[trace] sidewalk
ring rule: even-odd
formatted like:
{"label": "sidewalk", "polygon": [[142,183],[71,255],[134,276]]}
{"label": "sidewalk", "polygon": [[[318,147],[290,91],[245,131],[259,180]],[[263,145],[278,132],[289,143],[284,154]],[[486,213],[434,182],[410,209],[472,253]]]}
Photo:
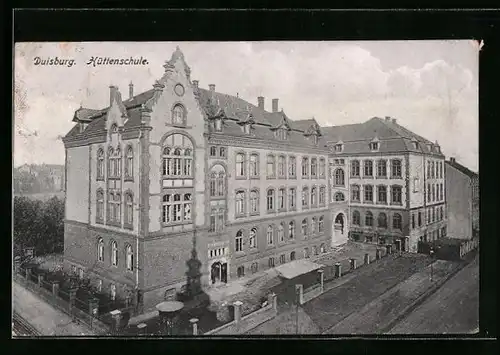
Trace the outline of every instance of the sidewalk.
{"label": "sidewalk", "polygon": [[94,334],[88,327],[74,323],[70,317],[56,309],[42,300],[37,296],[16,282],[13,282],[13,307],[16,312],[27,321],[43,336],[92,336]]}

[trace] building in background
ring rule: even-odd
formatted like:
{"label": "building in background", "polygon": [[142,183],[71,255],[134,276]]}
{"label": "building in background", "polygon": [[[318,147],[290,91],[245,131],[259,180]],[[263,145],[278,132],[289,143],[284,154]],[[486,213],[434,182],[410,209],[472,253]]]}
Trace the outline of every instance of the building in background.
{"label": "building in background", "polygon": [[444,159],[438,146],[410,132],[389,118],[374,118],[360,125],[320,127],[314,119],[291,120],[279,106],[278,98],[272,100],[271,110],[266,110],[264,97],[258,97],[256,106],[238,97],[217,92],[214,84],[203,90],[190,76],[190,70],[179,48],[165,64],[165,74],[147,91],[136,96],[130,83],[128,99],[123,100],[117,87],[110,86],[110,105],[104,109],[79,108],[72,119],[76,124],[63,140],[66,152],[65,267],[80,270],[113,294],[127,294],[131,289],[143,291],[142,301],[145,310],[182,289],[186,283],[187,265],[201,264],[201,284],[211,287],[297,259],[314,257],[346,242],[349,236],[356,240],[374,243],[393,243],[398,239],[405,250],[417,252],[417,240],[438,237],[445,222]]}
{"label": "building in background", "polygon": [[446,163],[446,192],[448,204],[448,224],[449,236],[453,238],[468,239],[479,236],[479,175],[457,162],[452,156]]}

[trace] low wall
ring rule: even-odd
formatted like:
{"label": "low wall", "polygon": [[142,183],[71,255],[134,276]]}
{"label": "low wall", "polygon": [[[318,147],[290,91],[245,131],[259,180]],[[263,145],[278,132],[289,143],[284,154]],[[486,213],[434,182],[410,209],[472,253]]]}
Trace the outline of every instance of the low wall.
{"label": "low wall", "polygon": [[479,239],[475,238],[476,239],[469,240],[464,243],[460,246],[460,258],[462,258],[467,254],[478,247],[479,241]]}
{"label": "low wall", "polygon": [[303,291],[303,301],[304,303],[309,301],[317,297],[323,293],[323,287],[322,289],[321,285],[315,285]]}

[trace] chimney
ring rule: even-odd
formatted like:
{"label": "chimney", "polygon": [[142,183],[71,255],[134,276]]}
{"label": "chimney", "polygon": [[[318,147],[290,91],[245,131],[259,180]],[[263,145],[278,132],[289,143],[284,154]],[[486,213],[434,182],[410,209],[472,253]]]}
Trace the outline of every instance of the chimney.
{"label": "chimney", "polygon": [[258,107],[263,110],[264,110],[264,97],[260,96],[258,98]]}
{"label": "chimney", "polygon": [[272,99],[272,112],[274,113],[278,112],[278,99],[276,98],[277,99]]}
{"label": "chimney", "polygon": [[450,157],[450,162],[455,163],[455,158],[454,157]]}
{"label": "chimney", "polygon": [[199,87],[199,81],[197,80],[192,80],[192,83],[195,89],[198,89]]}
{"label": "chimney", "polygon": [[129,99],[130,99],[134,96],[133,94],[134,90],[134,86],[132,82],[130,82],[129,85]]}
{"label": "chimney", "polygon": [[397,122],[397,120],[393,118],[392,121],[393,124],[396,124]]}
{"label": "chimney", "polygon": [[386,122],[390,121],[390,117],[389,116],[385,116],[385,120]]}
{"label": "chimney", "polygon": [[215,92],[215,84],[209,84],[209,89],[211,92]]}
{"label": "chimney", "polygon": [[118,93],[118,88],[116,86],[112,85],[108,88],[110,88],[110,107],[113,101],[113,98],[116,97],[117,91]]}

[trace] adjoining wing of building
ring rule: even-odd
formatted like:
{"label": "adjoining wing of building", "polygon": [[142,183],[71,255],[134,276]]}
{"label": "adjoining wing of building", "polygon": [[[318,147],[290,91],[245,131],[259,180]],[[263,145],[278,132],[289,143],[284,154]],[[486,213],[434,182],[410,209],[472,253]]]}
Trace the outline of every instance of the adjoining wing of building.
{"label": "adjoining wing of building", "polygon": [[416,253],[418,240],[432,240],[446,235],[445,184],[444,158],[439,146],[409,131],[390,118],[372,118],[364,123],[320,128],[314,119],[292,120],[278,106],[278,99],[272,99],[272,109],[267,112],[263,96],[254,105],[238,97],[219,93],[212,84],[207,91],[190,78],[190,70],[178,48],[164,67],[166,72],[149,90],[136,96],[130,83],[128,99],[123,100],[117,87],[110,86],[110,105],[103,109],[79,108],[72,119],[76,124],[63,140],[66,152],[66,176],[65,267],[89,275],[100,288],[107,289],[114,295],[141,289],[144,311],[180,290],[186,283],[187,261],[194,257],[201,262],[202,286],[211,287],[296,259],[314,257],[346,242],[348,238],[369,243],[398,243],[407,251]]}

